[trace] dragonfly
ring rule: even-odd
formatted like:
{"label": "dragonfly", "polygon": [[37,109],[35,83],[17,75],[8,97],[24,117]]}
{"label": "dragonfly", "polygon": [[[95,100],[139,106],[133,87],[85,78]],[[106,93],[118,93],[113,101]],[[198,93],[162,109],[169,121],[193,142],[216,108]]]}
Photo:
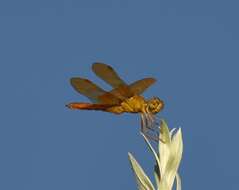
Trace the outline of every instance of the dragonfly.
{"label": "dragonfly", "polygon": [[83,95],[88,98],[92,102],[73,102],[66,105],[69,108],[73,110],[94,110],[108,112],[115,114],[130,113],[136,113],[140,114],[141,122],[141,132],[147,136],[151,139],[156,139],[150,135],[148,135],[148,131],[153,129],[155,121],[155,115],[163,109],[164,103],[161,99],[157,97],[153,97],[147,100],[141,94],[149,87],[156,82],[156,79],[151,77],[138,80],[128,85],[117,73],[111,66],[103,63],[93,63],[92,66],[92,70],[97,76],[110,85],[113,89],[109,91],[106,91],[91,81],[85,78],[78,77],[74,77],[69,80],[73,88],[79,93]]}

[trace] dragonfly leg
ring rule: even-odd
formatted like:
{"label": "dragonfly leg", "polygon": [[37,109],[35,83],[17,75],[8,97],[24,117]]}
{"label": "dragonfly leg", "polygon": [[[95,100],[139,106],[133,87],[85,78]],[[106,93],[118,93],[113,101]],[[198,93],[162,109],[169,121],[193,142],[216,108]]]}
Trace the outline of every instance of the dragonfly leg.
{"label": "dragonfly leg", "polygon": [[145,133],[147,134],[145,134],[147,138],[157,143],[159,142],[159,138],[156,136],[152,135]]}
{"label": "dragonfly leg", "polygon": [[[160,142],[165,143],[160,137],[160,129],[159,127],[160,125],[155,116],[149,113],[145,113],[147,114],[144,114],[144,119],[147,120],[143,123],[145,124],[144,129],[144,133],[147,137],[148,138],[152,140],[157,142],[158,144],[158,141],[162,141]],[[151,133],[148,132],[153,132]]]}
{"label": "dragonfly leg", "polygon": [[149,133],[149,129],[150,130],[153,132],[155,132],[155,130],[149,127],[148,124],[148,119],[147,115],[143,114],[141,114],[141,132],[149,139],[153,141],[158,142],[159,139],[157,134],[156,136],[154,135]]}
{"label": "dragonfly leg", "polygon": [[156,121],[153,115],[148,113],[149,114],[146,114],[147,125],[145,126],[151,131],[157,133],[158,131],[158,126]]}
{"label": "dragonfly leg", "polygon": [[140,114],[141,118],[141,132],[144,133],[145,133],[145,129],[146,123],[145,115],[144,114]]}

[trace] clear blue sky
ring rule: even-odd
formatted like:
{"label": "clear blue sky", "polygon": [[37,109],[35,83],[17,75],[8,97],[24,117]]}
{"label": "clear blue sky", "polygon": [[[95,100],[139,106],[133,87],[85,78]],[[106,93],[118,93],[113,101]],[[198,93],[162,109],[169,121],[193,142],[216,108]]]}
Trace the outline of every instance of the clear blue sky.
{"label": "clear blue sky", "polygon": [[72,190],[111,189],[117,190],[128,189],[136,189],[134,178],[127,157],[127,151],[132,152],[151,177],[153,157],[147,150],[143,140],[139,133],[139,116],[127,114],[120,116],[98,112],[84,112],[68,110],[64,105],[72,101],[86,101],[87,99],[74,91],[69,82],[69,78],[75,76],[87,77],[107,89],[111,89],[91,72],[91,64],[96,61],[101,61],[112,65],[127,82],[150,76],[157,78],[158,82],[145,93],[145,97],[160,96],[165,102],[165,110],[158,116],[167,120],[170,127],[182,127],[185,147],[180,171],[184,190],[191,189],[197,190],[206,189],[239,189],[238,162],[239,158],[238,147],[238,110],[239,52],[238,1],[204,0],[199,1],[185,0],[157,0],[151,1],[131,0],[43,0],[39,1],[23,0],[0,0],[0,7],[0,116],[0,190],[63,190],[68,189]]}

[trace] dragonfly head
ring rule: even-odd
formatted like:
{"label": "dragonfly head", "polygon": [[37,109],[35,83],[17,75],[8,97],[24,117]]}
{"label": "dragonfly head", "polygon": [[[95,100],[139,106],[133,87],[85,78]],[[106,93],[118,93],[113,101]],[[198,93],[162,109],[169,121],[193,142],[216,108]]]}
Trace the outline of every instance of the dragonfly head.
{"label": "dragonfly head", "polygon": [[153,97],[153,98],[147,101],[146,109],[147,113],[151,113],[155,114],[162,110],[164,106],[164,104],[162,100],[161,100],[157,97]]}

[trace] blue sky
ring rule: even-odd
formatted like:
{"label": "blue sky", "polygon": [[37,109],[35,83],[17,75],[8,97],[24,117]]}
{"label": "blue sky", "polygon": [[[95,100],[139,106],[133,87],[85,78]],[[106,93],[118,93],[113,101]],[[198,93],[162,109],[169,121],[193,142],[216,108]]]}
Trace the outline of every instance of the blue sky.
{"label": "blue sky", "polygon": [[165,110],[157,116],[167,120],[170,127],[182,127],[184,142],[184,151],[182,163],[180,167],[183,189],[239,189],[238,166],[239,154],[237,150],[238,120],[238,83],[239,79],[238,72],[239,51],[238,3],[234,1],[220,1],[210,0],[192,1],[186,0],[176,1],[108,0],[84,0],[80,1],[72,0],[28,1],[0,0],[0,83],[1,87],[0,126],[0,189],[13,190],[91,189],[137,189],[127,156],[127,152],[131,151],[150,176],[153,168],[153,157],[147,150],[143,140],[139,133],[139,116],[127,114],[119,116],[106,113],[68,110],[64,105],[73,101],[87,101],[87,99],[74,91],[69,82],[70,77],[76,76],[87,77],[106,89],[111,89],[91,72],[91,64],[96,61],[102,61],[114,67],[122,77],[129,83],[144,77],[154,77],[159,80],[145,93],[145,97],[160,96],[165,102]]}

